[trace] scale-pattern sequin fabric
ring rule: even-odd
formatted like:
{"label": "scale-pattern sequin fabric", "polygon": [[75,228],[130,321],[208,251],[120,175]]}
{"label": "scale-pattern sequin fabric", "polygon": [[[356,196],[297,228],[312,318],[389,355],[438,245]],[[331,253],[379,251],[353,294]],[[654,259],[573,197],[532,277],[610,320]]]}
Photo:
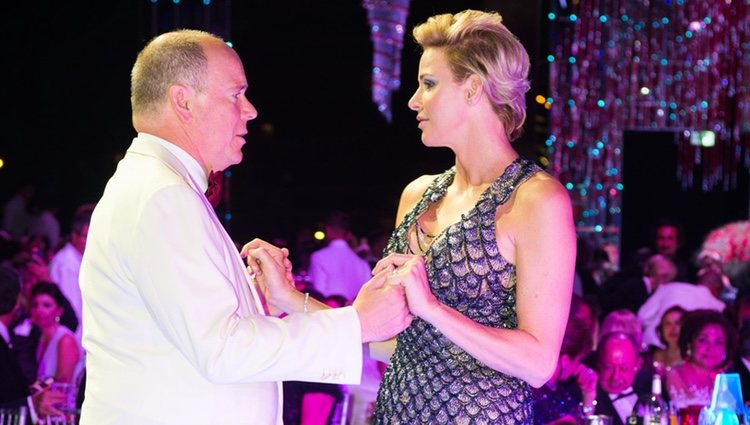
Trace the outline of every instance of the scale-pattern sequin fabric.
{"label": "scale-pattern sequin fabric", "polygon": [[[379,391],[374,424],[531,424],[533,415],[531,393],[527,383],[487,367],[447,339],[429,323],[417,318],[398,336],[396,350],[386,371]],[[541,169],[527,160],[519,158],[509,165],[503,173],[480,197],[474,208],[436,237],[424,255],[428,278],[433,292],[440,301],[482,325],[498,328],[517,328],[515,267],[500,255],[495,238],[495,214],[498,207],[507,201],[518,186]],[[407,214],[390,239],[385,253],[408,253],[408,236],[418,218],[430,205],[441,200],[456,174],[454,166],[435,179],[412,211]]]}

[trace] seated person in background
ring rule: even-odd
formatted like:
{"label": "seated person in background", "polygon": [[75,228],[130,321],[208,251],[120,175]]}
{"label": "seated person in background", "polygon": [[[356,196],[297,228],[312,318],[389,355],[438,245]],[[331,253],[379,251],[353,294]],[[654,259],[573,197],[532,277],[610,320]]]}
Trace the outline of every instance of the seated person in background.
{"label": "seated person in background", "polygon": [[571,311],[563,339],[556,369],[549,381],[543,386],[532,391],[534,414],[534,424],[575,424],[581,407],[592,409],[596,398],[597,376],[596,372],[581,363],[582,358],[591,351],[591,326]]}
{"label": "seated person in background", "polygon": [[[57,252],[49,263],[49,268],[51,280],[56,283],[64,295],[70,302],[73,311],[80,324],[82,316],[82,297],[79,282],[79,273],[83,254],[85,249],[90,221],[93,207],[82,206],[82,212],[76,214],[73,218],[70,228],[69,240],[61,250]],[[75,333],[79,346],[82,339],[82,330],[79,326]]]}
{"label": "seated person in background", "polygon": [[696,280],[699,280],[707,274],[711,274],[712,281],[708,285],[715,297],[730,305],[734,303],[738,294],[738,288],[734,286],[729,278],[724,272],[724,267],[721,259],[721,255],[717,252],[709,250],[703,250],[697,255],[698,266],[698,270],[696,274]]}
{"label": "seated person in background", "polygon": [[641,352],[643,348],[641,325],[636,315],[631,311],[627,309],[619,309],[611,312],[604,317],[601,323],[600,335],[604,336],[609,333],[616,332],[621,332],[631,335]]}
{"label": "seated person in background", "polygon": [[9,326],[12,320],[20,306],[20,294],[21,282],[19,274],[13,268],[6,266],[0,266],[0,408],[7,408],[14,409],[22,407],[26,407],[30,409],[32,417],[37,416],[44,417],[48,415],[61,415],[60,411],[54,408],[54,404],[64,401],[64,394],[44,388],[32,395],[25,377],[12,349],[11,351]]}
{"label": "seated person in background", "polygon": [[[39,328],[33,325],[30,317],[31,291],[33,287],[42,282],[50,282],[48,267],[41,258],[29,257],[22,259],[16,268],[22,278],[21,299],[21,305],[11,324],[11,338],[18,361],[29,384],[36,380],[38,367],[36,355],[36,350],[41,334]],[[74,332],[79,325],[78,321],[67,298],[63,297],[61,306],[63,310],[59,323]]]}
{"label": "seated person in background", "polygon": [[683,282],[668,282],[659,286],[638,311],[638,317],[644,328],[644,342],[649,345],[661,345],[656,333],[656,329],[665,311],[674,305],[678,305],[689,311],[701,309],[708,309],[722,312],[727,305],[714,295],[719,293],[721,285],[720,276],[710,272],[702,275],[695,284]]}
{"label": "seated person in background", "polygon": [[663,378],[670,369],[683,362],[682,356],[680,352],[679,339],[682,318],[686,314],[686,310],[679,306],[675,305],[667,309],[662,316],[661,320],[656,330],[658,336],[664,348],[659,348],[652,345],[653,351],[652,357],[654,368]]}
{"label": "seated person in background", "polygon": [[653,237],[654,252],[669,257],[675,265],[677,270],[677,276],[674,278],[678,281],[686,282],[693,281],[694,277],[694,273],[686,256],[681,251],[681,247],[684,237],[682,227],[678,222],[666,219],[662,219],[656,225]]}
{"label": "seated person in background", "polygon": [[743,328],[746,320],[750,319],[750,286],[739,291],[733,304],[729,306],[724,312],[727,317],[729,317],[735,327],[739,329]]}
{"label": "seated person in background", "polygon": [[626,270],[617,274],[603,284],[600,290],[600,297],[603,310],[605,314],[615,310],[624,308],[636,313],[647,300],[658,288],[661,284],[673,281],[677,273],[674,263],[666,256],[658,254],[649,256],[639,270]]}
{"label": "seated person in background", "polygon": [[589,337],[589,348],[585,351],[588,353],[595,349],[598,338],[600,325],[598,319],[599,315],[597,309],[598,305],[595,304],[596,300],[588,297],[583,297],[573,294],[571,298],[571,304],[569,316],[575,316],[578,321],[582,322],[582,325],[590,332]]}
{"label": "seated person in background", "polygon": [[726,368],[732,361],[737,345],[737,332],[728,320],[719,312],[708,310],[697,310],[688,313],[684,316],[680,333],[679,344],[684,363],[673,368],[666,374],[666,387],[671,401],[677,409],[689,406],[704,406],[710,404],[714,382],[716,374],[724,372]]}
{"label": "seated person in background", "polygon": [[733,363],[726,372],[739,374],[743,398],[743,402],[750,401],[750,319],[746,319],[741,325],[739,333],[739,343],[738,352],[734,359]]}
{"label": "seated person in background", "polygon": [[[652,364],[653,362],[651,355],[643,343],[643,338],[641,330],[641,324],[636,316],[632,311],[625,309],[620,309],[610,312],[602,321],[600,335],[604,336],[611,333],[619,332],[629,335],[636,344],[641,364],[634,380],[634,386],[637,388],[650,389],[652,377],[655,371]],[[602,343],[600,339],[599,346]],[[588,361],[589,365],[592,362]]]}
{"label": "seated person in background", "polygon": [[602,336],[599,347],[597,366],[598,377],[597,401],[594,413],[611,416],[613,425],[622,425],[626,423],[639,397],[644,394],[650,393],[650,388],[640,388],[634,385],[636,376],[641,366],[642,362],[640,357],[638,344],[631,334],[620,332],[611,332]]}
{"label": "seated person in background", "polygon": [[60,324],[60,318],[63,312],[63,296],[56,284],[45,282],[40,282],[31,289],[31,302],[30,309],[31,321],[42,332],[37,346],[36,357],[38,364],[37,379],[42,380],[52,376],[56,382],[75,382],[76,375],[80,370],[82,354],[81,349],[73,332]]}

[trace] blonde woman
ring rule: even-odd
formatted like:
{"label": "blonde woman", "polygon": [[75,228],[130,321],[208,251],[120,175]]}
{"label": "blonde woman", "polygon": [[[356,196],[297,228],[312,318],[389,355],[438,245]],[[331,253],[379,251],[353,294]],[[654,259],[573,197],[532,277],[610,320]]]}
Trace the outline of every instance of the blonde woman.
{"label": "blonde woman", "polygon": [[421,140],[427,147],[447,147],[455,153],[455,166],[438,176],[422,176],[404,188],[397,214],[397,226],[385,251],[391,255],[379,263],[375,270],[396,266],[392,278],[405,286],[410,312],[417,317],[409,328],[400,334],[396,344],[384,348],[381,359],[390,360],[379,393],[374,423],[530,423],[533,415],[530,386],[541,387],[554,373],[567,319],[573,283],[576,242],[568,193],[556,180],[516,152],[510,142],[519,136],[525,117],[525,93],[528,89],[529,58],[519,40],[503,25],[500,15],[469,10],[456,14],[437,15],[415,28],[413,34],[423,50],[419,67],[418,88],[409,102],[422,132]]}

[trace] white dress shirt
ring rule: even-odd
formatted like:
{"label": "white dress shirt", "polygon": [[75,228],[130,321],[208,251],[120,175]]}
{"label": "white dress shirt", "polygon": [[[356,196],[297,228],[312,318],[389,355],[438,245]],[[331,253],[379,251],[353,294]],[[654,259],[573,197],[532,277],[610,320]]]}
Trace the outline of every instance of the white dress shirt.
{"label": "white dress shirt", "polygon": [[627,424],[627,418],[631,415],[638,398],[637,394],[634,392],[631,386],[620,394],[631,394],[617,398],[621,395],[609,393],[609,397],[623,424]]}
{"label": "white dress shirt", "polygon": [[82,335],[82,299],[79,281],[79,277],[82,255],[69,241],[61,250],[57,252],[50,262],[49,266],[50,276],[53,281],[57,284],[63,294],[69,301],[79,323],[75,333],[79,346],[81,345]]}
{"label": "white dress shirt", "polygon": [[707,309],[721,311],[726,307],[725,303],[713,296],[708,288],[704,286],[681,282],[672,282],[659,285],[639,309],[637,316],[644,329],[643,336],[643,342],[648,345],[663,346],[657,335],[656,330],[665,311],[673,306],[678,305],[688,311],[699,309]]}
{"label": "white dress shirt", "polygon": [[353,251],[346,241],[341,239],[337,239],[330,242],[326,247],[314,252],[311,256],[309,274],[316,289],[326,296],[337,294],[345,296],[349,302],[353,302],[363,284],[372,277],[370,265]]}

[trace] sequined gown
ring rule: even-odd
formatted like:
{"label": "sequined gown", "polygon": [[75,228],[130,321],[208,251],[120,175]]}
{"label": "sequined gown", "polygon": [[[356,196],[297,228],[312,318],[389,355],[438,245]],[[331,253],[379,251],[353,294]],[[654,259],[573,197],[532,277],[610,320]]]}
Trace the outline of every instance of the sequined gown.
{"label": "sequined gown", "polygon": [[[526,382],[489,368],[444,337],[435,327],[418,318],[397,338],[396,350],[384,375],[379,392],[374,424],[531,424],[533,415],[531,392]],[[515,267],[500,255],[495,236],[495,213],[497,208],[508,200],[517,187],[540,169],[528,160],[520,158],[509,165],[500,177],[492,183],[469,212],[434,238],[424,253],[427,275],[433,292],[440,301],[482,325],[498,328],[517,328]],[[418,217],[432,204],[440,201],[455,177],[455,167],[436,177],[414,209],[406,215],[389,240],[385,254],[410,252],[409,237],[414,232]]]}

